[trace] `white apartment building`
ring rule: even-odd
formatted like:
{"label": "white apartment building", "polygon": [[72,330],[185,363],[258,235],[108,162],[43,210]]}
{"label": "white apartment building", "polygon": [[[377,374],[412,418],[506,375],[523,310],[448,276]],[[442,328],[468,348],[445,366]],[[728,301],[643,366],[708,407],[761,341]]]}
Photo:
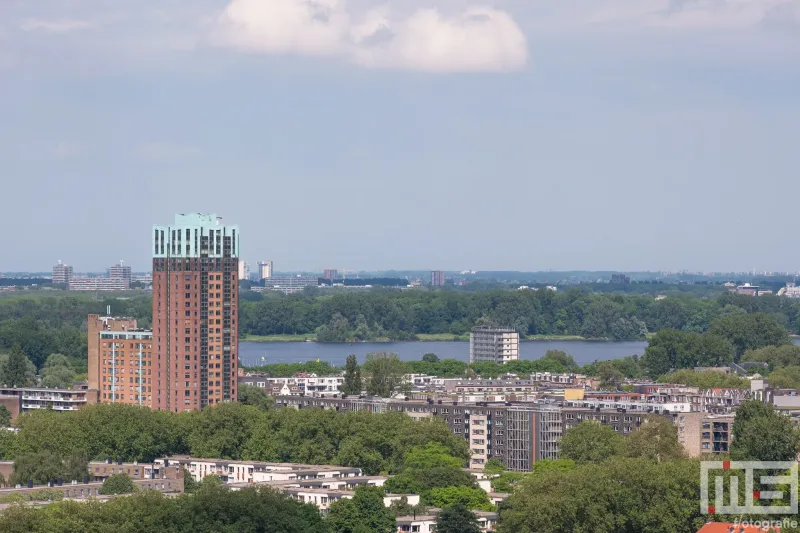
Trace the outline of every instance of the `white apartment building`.
{"label": "white apartment building", "polygon": [[489,326],[478,326],[471,329],[469,363],[487,361],[502,364],[519,359],[519,335],[517,331],[511,328],[505,328]]}

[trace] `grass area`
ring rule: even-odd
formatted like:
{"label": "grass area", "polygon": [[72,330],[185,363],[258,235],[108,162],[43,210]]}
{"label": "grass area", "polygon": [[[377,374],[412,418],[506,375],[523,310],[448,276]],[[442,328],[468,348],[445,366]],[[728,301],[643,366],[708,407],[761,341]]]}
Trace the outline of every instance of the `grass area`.
{"label": "grass area", "polygon": [[529,335],[522,340],[527,341],[580,341],[591,340],[584,337],[576,335]]}
{"label": "grass area", "polygon": [[441,333],[439,334],[418,334],[416,335],[419,341],[469,341],[469,334],[458,335],[454,334],[446,333]]}
{"label": "grass area", "polygon": [[265,336],[257,335],[248,335],[240,337],[240,341],[253,342],[303,342],[307,340],[316,341],[316,335],[312,333],[313,334],[297,334],[275,335],[269,335]]}

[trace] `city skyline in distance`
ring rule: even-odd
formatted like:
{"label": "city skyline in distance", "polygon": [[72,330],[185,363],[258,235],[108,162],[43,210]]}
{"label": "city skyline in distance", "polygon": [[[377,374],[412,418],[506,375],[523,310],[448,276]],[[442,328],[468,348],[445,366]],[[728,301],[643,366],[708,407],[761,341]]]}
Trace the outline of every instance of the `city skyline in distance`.
{"label": "city skyline in distance", "polygon": [[[800,52],[794,7],[781,8],[772,0],[753,0],[743,12],[724,2],[561,2],[499,0],[495,9],[475,14],[466,0],[392,0],[387,22],[398,41],[377,51],[363,48],[371,40],[361,25],[379,2],[337,2],[328,20],[348,20],[347,28],[335,28],[324,51],[314,39],[318,18],[296,18],[288,43],[271,40],[275,0],[265,0],[259,13],[243,0],[200,0],[185,6],[145,0],[140,3],[18,3],[1,7],[0,30],[0,162],[5,221],[19,229],[0,232],[3,271],[46,270],[59,258],[81,271],[101,271],[123,257],[135,270],[147,270],[149,226],[178,212],[216,212],[237,221],[249,237],[241,254],[251,262],[267,256],[282,271],[332,268],[374,270],[393,268],[503,270],[796,270],[800,257],[790,240],[796,216],[781,203],[793,194],[800,157],[793,143],[800,135]],[[402,43],[424,50],[442,34],[457,43],[484,43],[480,55],[448,43],[436,54],[407,55]],[[437,23],[406,35],[416,14],[438,8]],[[355,48],[339,38],[353,32],[365,38]]]}

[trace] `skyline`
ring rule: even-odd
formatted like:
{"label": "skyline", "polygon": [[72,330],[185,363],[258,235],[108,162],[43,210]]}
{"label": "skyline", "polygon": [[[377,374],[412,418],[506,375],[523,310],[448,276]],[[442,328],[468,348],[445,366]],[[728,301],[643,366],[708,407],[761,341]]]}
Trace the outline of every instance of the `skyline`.
{"label": "skyline", "polygon": [[314,10],[304,0],[201,0],[193,3],[62,1],[4,3],[0,10],[0,160],[6,222],[21,229],[0,232],[4,271],[45,270],[59,258],[81,271],[99,271],[124,258],[136,271],[147,269],[151,226],[180,212],[215,212],[243,227],[242,257],[273,259],[281,271],[324,268],[386,270],[396,265],[451,270],[599,270],[796,271],[800,256],[788,240],[795,222],[790,203],[800,159],[792,141],[800,135],[800,0],[588,1],[498,0],[480,11],[464,0],[316,1]]}

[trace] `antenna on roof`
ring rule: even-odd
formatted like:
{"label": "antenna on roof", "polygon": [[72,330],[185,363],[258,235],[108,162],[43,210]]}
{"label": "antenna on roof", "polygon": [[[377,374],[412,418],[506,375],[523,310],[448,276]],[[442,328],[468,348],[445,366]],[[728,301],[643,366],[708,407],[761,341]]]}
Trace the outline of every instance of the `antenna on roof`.
{"label": "antenna on roof", "polygon": [[111,306],[109,305],[107,305],[107,316],[110,316],[111,314]]}

